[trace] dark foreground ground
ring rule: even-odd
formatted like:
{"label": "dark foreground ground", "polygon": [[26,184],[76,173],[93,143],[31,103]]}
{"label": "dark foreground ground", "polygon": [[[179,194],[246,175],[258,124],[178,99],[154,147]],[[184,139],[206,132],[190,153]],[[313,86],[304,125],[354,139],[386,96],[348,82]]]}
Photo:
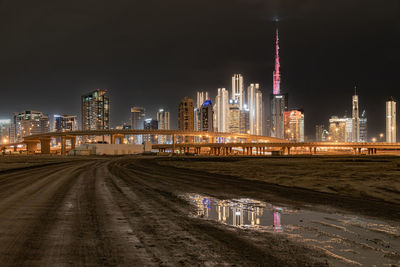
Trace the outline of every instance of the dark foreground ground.
{"label": "dark foreground ground", "polygon": [[281,202],[299,205],[324,204],[375,217],[383,217],[389,220],[400,221],[399,206],[394,203],[359,197],[344,196],[299,188],[282,186],[267,182],[174,167],[164,163],[166,159],[125,157],[121,158],[81,158],[53,160],[44,160],[45,167],[39,163],[24,165],[22,169],[13,165],[0,171],[0,266],[188,266],[206,265],[267,266],[318,266],[342,264],[319,251],[308,248],[287,239],[283,236],[224,226],[209,220],[201,220],[188,215],[195,212],[194,208],[179,196],[186,193],[199,193],[219,198],[248,197],[262,200],[273,199]]}

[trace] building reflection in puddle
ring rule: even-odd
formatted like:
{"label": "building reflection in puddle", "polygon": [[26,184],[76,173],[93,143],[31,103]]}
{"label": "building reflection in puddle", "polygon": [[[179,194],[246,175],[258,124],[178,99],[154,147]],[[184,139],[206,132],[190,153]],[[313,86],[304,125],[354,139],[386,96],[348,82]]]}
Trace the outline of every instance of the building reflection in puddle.
{"label": "building reflection in puddle", "polygon": [[275,233],[276,232],[281,232],[283,230],[281,224],[281,213],[283,210],[282,208],[278,207],[273,207],[274,213],[274,225],[273,225]]}
{"label": "building reflection in puddle", "polygon": [[266,225],[272,226],[276,232],[282,232],[281,218],[282,208],[273,206],[266,203],[250,199],[219,200],[215,199],[211,199],[197,194],[189,195],[189,199],[195,204],[198,209],[197,212],[199,217],[203,217],[218,220],[219,222],[235,226],[256,227],[261,225],[265,226]]}
{"label": "building reflection in puddle", "polygon": [[327,252],[330,257],[339,261],[332,265],[342,265],[351,262],[357,265],[380,266],[384,264],[400,266],[400,226],[396,223],[392,224],[376,219],[362,217],[352,214],[347,214],[329,211],[325,206],[323,210],[314,210],[287,206],[283,207],[276,206],[266,202],[245,198],[240,199],[222,200],[197,194],[187,194],[182,196],[197,208],[197,217],[211,219],[227,225],[269,232],[282,233],[288,238],[307,244],[313,247],[318,247]]}

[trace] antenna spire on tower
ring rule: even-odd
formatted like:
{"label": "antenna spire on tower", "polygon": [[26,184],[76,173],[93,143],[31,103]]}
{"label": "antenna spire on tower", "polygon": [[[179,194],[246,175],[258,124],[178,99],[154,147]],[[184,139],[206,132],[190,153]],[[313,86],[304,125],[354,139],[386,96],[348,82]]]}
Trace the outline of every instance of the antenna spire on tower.
{"label": "antenna spire on tower", "polygon": [[280,94],[280,67],[279,48],[279,31],[277,27],[276,30],[276,46],[275,65],[275,69],[273,73],[273,95]]}

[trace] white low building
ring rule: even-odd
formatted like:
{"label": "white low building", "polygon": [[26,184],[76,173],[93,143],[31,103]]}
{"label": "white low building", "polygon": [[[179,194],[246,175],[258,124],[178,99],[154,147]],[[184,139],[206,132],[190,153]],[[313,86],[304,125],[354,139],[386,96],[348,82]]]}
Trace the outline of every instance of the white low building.
{"label": "white low building", "polygon": [[84,144],[78,147],[74,150],[70,150],[69,154],[72,155],[124,155],[139,154],[151,152],[152,148],[152,144],[149,142],[145,142],[147,143],[141,145],[137,144]]}

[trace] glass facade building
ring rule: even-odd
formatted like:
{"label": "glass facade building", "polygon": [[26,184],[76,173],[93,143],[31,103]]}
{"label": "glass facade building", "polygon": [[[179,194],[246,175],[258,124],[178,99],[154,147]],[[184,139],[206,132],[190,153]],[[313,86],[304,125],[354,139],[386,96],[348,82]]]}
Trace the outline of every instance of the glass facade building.
{"label": "glass facade building", "polygon": [[50,124],[48,116],[38,111],[28,110],[18,113],[14,113],[11,130],[10,131],[10,143],[21,142],[25,136],[40,134],[46,133],[50,131]]}

